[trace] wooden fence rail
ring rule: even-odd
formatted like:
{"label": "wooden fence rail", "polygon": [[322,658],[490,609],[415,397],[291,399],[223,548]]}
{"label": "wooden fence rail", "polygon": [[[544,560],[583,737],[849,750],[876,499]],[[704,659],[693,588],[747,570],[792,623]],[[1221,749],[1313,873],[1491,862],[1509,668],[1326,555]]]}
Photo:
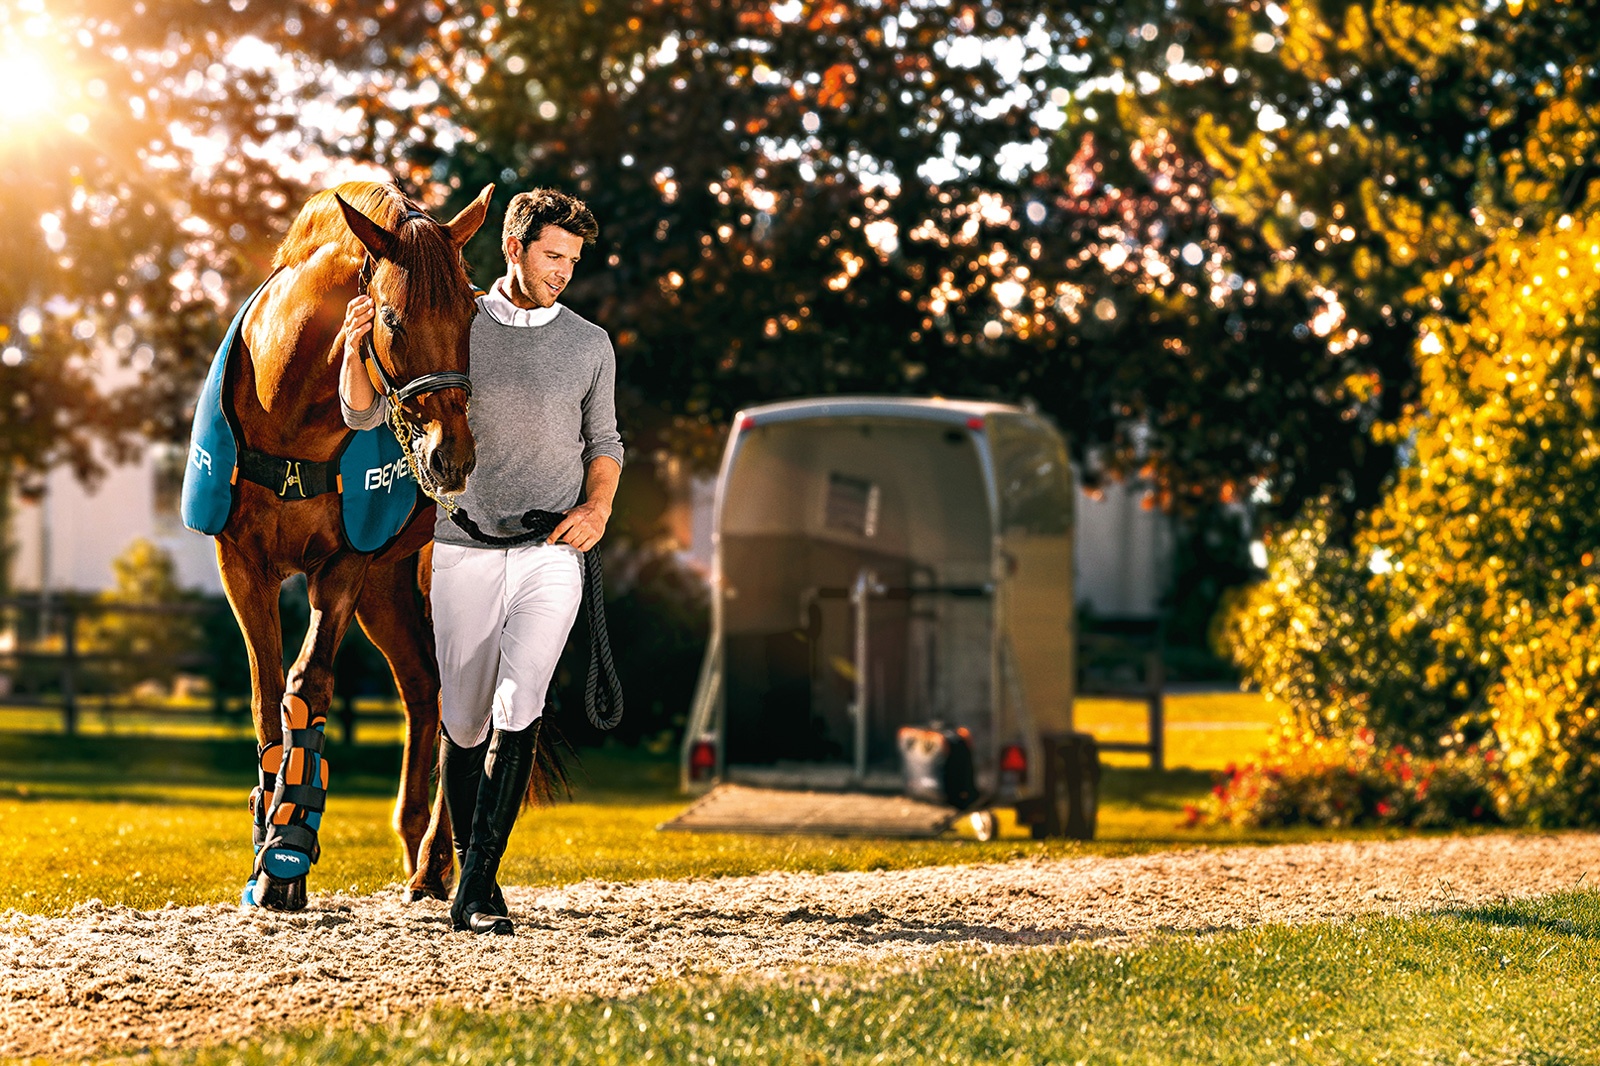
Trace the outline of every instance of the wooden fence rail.
{"label": "wooden fence rail", "polygon": [[1100,618],[1081,624],[1078,637],[1078,695],[1138,701],[1147,704],[1147,741],[1099,741],[1100,752],[1126,752],[1147,755],[1151,769],[1164,770],[1165,705],[1164,626],[1160,618]]}
{"label": "wooden fence rail", "polygon": [[[211,715],[220,719],[248,712],[248,699],[229,698],[216,682],[217,660],[202,647],[164,653],[102,651],[85,648],[83,622],[110,617],[192,619],[201,626],[234,623],[225,605],[208,602],[157,604],[130,604],[92,600],[79,596],[17,596],[0,598],[0,696],[0,703],[13,707],[56,708],[61,714],[63,731],[76,734],[93,679],[119,667],[144,667],[154,675],[178,671],[206,677],[210,682]],[[117,709],[159,714],[173,711],[171,706],[117,698]]]}

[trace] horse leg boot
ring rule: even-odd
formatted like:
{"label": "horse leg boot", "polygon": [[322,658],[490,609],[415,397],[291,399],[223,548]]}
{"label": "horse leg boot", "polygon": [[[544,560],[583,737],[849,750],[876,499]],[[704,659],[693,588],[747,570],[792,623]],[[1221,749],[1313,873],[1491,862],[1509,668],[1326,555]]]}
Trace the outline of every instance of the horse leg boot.
{"label": "horse leg boot", "polygon": [[[258,785],[250,794],[247,805],[252,818],[253,854],[258,862],[267,837],[267,813],[276,789],[277,776],[282,763],[283,753],[282,743],[275,742],[258,746]],[[254,894],[258,876],[254,874],[243,891],[241,902],[243,906],[252,907],[256,905]]]}
{"label": "horse leg boot", "polygon": [[[479,792],[490,744],[489,740],[472,747],[459,746],[451,740],[446,730],[441,730],[439,766],[441,787],[444,792],[454,846],[460,869],[465,870]],[[499,886],[494,884],[488,901],[494,913],[504,916],[508,913]]]}
{"label": "horse leg boot", "polygon": [[466,851],[451,910],[452,926],[456,930],[507,935],[514,933],[510,918],[495,911],[491,902],[499,867],[533,772],[540,721],[522,730],[495,730],[490,741],[474,809]]}
{"label": "horse leg boot", "polygon": [[[325,717],[312,715],[309,705],[298,693],[286,693],[281,704],[283,744],[275,785],[263,819],[265,833],[256,858],[255,874],[245,890],[243,903],[287,911],[302,910],[306,904],[306,874],[320,856],[318,832],[325,805],[328,770],[323,754]],[[263,791],[265,786],[266,754],[263,758]]]}

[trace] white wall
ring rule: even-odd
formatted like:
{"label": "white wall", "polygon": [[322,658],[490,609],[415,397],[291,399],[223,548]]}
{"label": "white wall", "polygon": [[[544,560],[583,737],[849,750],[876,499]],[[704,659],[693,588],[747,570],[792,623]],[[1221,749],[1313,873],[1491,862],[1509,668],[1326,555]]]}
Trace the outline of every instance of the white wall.
{"label": "white wall", "polygon": [[1096,615],[1148,617],[1158,614],[1170,577],[1174,535],[1170,518],[1154,507],[1145,509],[1146,489],[1141,483],[1106,482],[1094,498],[1080,489],[1077,504],[1075,593],[1080,604],[1087,602]]}
{"label": "white wall", "polygon": [[16,591],[96,591],[113,587],[111,563],[138,537],[152,541],[173,555],[178,581],[186,588],[221,594],[212,538],[185,530],[177,515],[175,494],[159,494],[168,507],[158,505],[158,465],[170,454],[158,447],[146,447],[142,456],[131,464],[111,466],[93,490],[85,488],[68,470],[59,467],[48,475],[44,500],[38,501],[15,500],[10,535],[15,548],[10,575]]}

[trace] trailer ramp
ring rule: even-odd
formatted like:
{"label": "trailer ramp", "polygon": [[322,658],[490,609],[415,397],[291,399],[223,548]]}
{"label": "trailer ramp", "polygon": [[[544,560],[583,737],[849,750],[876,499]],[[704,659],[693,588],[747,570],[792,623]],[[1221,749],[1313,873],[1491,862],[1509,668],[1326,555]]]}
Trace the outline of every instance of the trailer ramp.
{"label": "trailer ramp", "polygon": [[898,795],[882,795],[854,792],[826,792],[765,788],[727,783],[718,785],[673,819],[657,827],[663,831],[798,834],[908,838],[928,838],[940,836],[961,813],[956,808],[928,803]]}

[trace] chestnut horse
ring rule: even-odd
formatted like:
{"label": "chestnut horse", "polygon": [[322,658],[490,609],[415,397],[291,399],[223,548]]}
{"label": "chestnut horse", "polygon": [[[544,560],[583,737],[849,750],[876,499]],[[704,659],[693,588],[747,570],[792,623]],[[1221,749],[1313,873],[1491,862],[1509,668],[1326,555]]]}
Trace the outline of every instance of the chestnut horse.
{"label": "chestnut horse", "polygon": [[[426,601],[435,507],[419,507],[400,534],[378,553],[357,552],[341,534],[340,491],[285,499],[270,486],[239,478],[237,503],[216,543],[224,589],[249,647],[254,722],[261,751],[261,789],[253,796],[258,860],[244,902],[292,911],[305,904],[305,871],[315,859],[327,773],[321,731],[333,693],[333,658],[352,616],[386,657],[404,705],[406,727],[402,774],[394,817],[411,894],[445,898],[452,857],[448,828],[427,841],[429,780],[439,728],[439,677]],[[241,457],[247,449],[279,462],[310,464],[332,461],[351,432],[342,421],[338,397],[345,306],[364,287],[380,309],[368,360],[376,362],[381,391],[440,382],[397,403],[412,439],[409,458],[419,480],[446,497],[460,492],[475,463],[474,441],[467,422],[468,339],[475,301],[460,250],[485,220],[492,185],[448,223],[434,221],[393,186],[353,181],[313,196],[293,222],[274,260],[274,271],[243,318],[237,350],[224,377],[223,392],[235,417]],[[298,655],[285,677],[278,600],[281,583],[293,573],[306,574],[311,621]],[[275,870],[263,857],[286,854],[292,862]]]}

